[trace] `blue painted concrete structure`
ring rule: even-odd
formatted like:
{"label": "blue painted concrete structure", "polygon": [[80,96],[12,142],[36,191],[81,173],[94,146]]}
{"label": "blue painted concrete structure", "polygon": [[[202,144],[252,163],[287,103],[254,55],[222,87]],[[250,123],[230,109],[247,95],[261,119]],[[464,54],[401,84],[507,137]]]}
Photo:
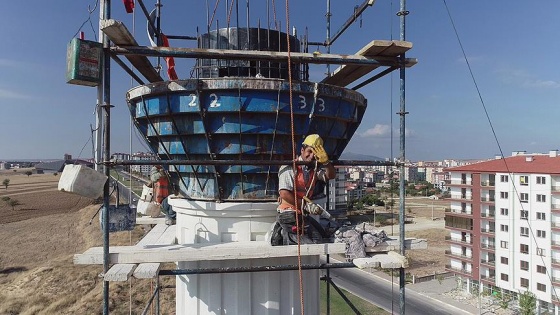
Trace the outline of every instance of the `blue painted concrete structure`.
{"label": "blue painted concrete structure", "polygon": [[[266,160],[292,160],[292,126],[290,116],[290,88],[287,80],[263,78],[213,78],[171,81],[148,84],[131,89],[127,94],[129,108],[139,131],[145,136],[150,147],[163,160]],[[347,89],[313,82],[292,82],[292,100],[294,116],[293,126],[298,155],[302,140],[307,134],[318,133],[324,140],[324,146],[331,159],[338,159],[362,120],[366,107],[366,100],[360,93]],[[192,199],[230,201],[271,201],[277,198],[278,166],[221,166],[182,165],[169,167],[169,173],[176,177],[181,191]]]}

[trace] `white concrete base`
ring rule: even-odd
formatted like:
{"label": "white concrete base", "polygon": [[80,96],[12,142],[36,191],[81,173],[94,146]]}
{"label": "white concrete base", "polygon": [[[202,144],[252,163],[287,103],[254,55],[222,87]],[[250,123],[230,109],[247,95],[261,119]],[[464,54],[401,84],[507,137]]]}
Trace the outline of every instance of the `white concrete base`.
{"label": "white concrete base", "polygon": [[[263,314],[268,315],[301,314],[300,300],[299,276],[297,271],[279,271],[275,272],[255,272],[224,274],[213,274],[176,276],[176,314]],[[174,199],[169,202],[177,213],[177,234],[178,244],[231,243],[253,241],[265,241],[266,236],[275,220],[277,203],[217,203]],[[264,255],[262,259],[246,259],[215,261],[178,262],[178,269],[281,265],[288,264],[297,264],[297,257],[268,258]],[[319,270],[314,270],[303,271],[304,295],[305,314],[319,314]],[[302,263],[319,263],[319,255],[302,257]]]}

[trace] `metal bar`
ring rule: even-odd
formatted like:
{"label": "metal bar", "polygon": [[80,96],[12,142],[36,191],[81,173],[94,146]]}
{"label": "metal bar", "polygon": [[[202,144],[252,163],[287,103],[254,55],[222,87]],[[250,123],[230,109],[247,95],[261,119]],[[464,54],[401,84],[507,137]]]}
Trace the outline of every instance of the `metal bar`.
{"label": "metal bar", "polygon": [[155,297],[159,290],[159,286],[156,286],[156,287],[148,302],[143,311],[143,312],[140,314],[145,315],[147,314],[150,307]]}
{"label": "metal bar", "polygon": [[147,10],[143,2],[143,0],[137,0],[140,5],[141,8],[147,20],[150,25],[155,31],[158,30],[154,24],[151,20],[149,16],[150,16],[150,14]]}
{"label": "metal bar", "polygon": [[374,81],[388,74],[397,69],[399,68],[397,67],[390,67],[386,69],[361,83],[351,88],[353,90],[357,90]]}
{"label": "metal bar", "polygon": [[308,45],[313,46],[326,46],[328,45],[324,42],[308,42]]}
{"label": "metal bar", "polygon": [[[400,172],[400,178],[399,189],[400,193],[399,197],[400,203],[399,218],[400,252],[401,256],[405,256],[405,179],[403,175],[405,170],[404,168],[405,156],[405,125],[406,112],[405,91],[405,67],[401,66],[400,71],[400,142],[400,160],[401,164],[399,168]],[[405,315],[405,269],[401,267],[399,277],[399,285],[400,291],[399,300],[400,314]],[[407,14],[406,9],[406,0],[400,0],[400,10],[398,14],[400,17],[400,40],[405,41],[406,37],[405,30],[406,22],[405,18]],[[400,57],[401,61],[405,59],[405,53],[402,53]]]}
{"label": "metal bar", "polygon": [[349,306],[351,307],[355,314],[361,315],[361,313],[359,311],[353,304],[346,296],[331,279],[327,278],[326,281],[335,289],[348,305]]}
{"label": "metal bar", "polygon": [[[287,61],[288,57],[288,52],[259,51],[239,50],[207,49],[197,48],[161,47],[134,46],[116,46],[110,48],[111,52],[120,55],[136,55],[166,57],[189,58],[206,58],[217,59],[278,61]],[[377,56],[372,58],[356,55],[332,54],[327,54],[315,55],[311,53],[292,52],[291,55],[292,62],[299,63],[324,64],[328,63],[335,64],[377,65],[382,66],[393,66],[400,67],[402,62],[405,67],[411,67],[417,63],[417,58],[404,58],[381,56]]]}
{"label": "metal bar", "polygon": [[362,3],[360,7],[358,7],[352,16],[344,23],[339,31],[326,43],[328,47],[329,46],[332,45],[337,38],[355,21],[356,21],[359,16],[363,13],[368,6],[372,6],[375,2],[375,0],[367,0]]}
{"label": "metal bar", "polygon": [[[326,278],[329,280],[326,280],[327,288],[326,287],[327,303],[327,315],[330,315],[330,283],[331,279],[330,274],[330,269],[327,269],[326,272]],[[330,254],[327,254],[326,257],[326,262],[329,263],[330,263]],[[327,186],[328,188],[328,185]]]}
{"label": "metal bar", "polygon": [[[262,160],[160,160],[156,161],[152,160],[110,160],[101,164],[111,165],[109,166],[122,165],[152,165],[156,164],[161,165],[290,165],[294,162],[291,160],[280,160],[276,161]],[[398,166],[398,163],[387,161],[361,161],[340,160],[330,162],[335,166]],[[307,165],[311,162],[295,161],[296,165]]]}
{"label": "metal bar", "polygon": [[172,35],[166,35],[168,39],[173,39],[190,40],[196,40],[199,39],[195,36],[190,36]]}
{"label": "metal bar", "polygon": [[[287,265],[265,266],[228,267],[214,268],[177,269],[171,270],[160,270],[159,275],[164,276],[193,275],[196,274],[215,274],[234,273],[257,272],[283,271],[298,270],[298,265],[289,264]],[[302,270],[331,269],[352,268],[356,266],[352,263],[348,262],[349,263],[337,263],[315,264],[305,264],[301,265]]]}
{"label": "metal bar", "polygon": [[111,54],[110,53],[111,58],[124,70],[136,81],[140,84],[143,85],[145,84],[142,79],[135,74],[132,69],[125,64],[118,56]]}
{"label": "metal bar", "polygon": [[[104,113],[103,118],[103,159],[110,159],[110,54],[106,52],[110,44],[108,36],[104,36],[103,45],[103,59],[104,63],[103,72],[103,104],[102,108]],[[104,225],[103,232],[103,274],[106,274],[110,267],[109,260],[109,203],[110,199],[109,188],[109,179],[105,183],[103,193],[103,221]],[[109,315],[109,281],[104,280],[103,285],[103,315]],[[111,16],[111,0],[103,0],[100,10],[104,19],[109,19]],[[110,167],[104,166],[104,174],[110,179]]]}

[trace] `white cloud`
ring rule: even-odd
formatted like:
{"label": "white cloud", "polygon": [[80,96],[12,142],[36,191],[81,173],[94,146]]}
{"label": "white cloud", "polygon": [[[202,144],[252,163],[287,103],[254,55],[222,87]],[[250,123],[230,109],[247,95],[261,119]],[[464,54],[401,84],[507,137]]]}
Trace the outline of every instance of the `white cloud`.
{"label": "white cloud", "polygon": [[358,134],[362,137],[384,137],[390,135],[390,130],[391,130],[389,125],[376,124],[373,128],[367,129],[365,132]]}
{"label": "white cloud", "polygon": [[18,93],[18,92],[11,91],[3,89],[0,89],[0,99],[33,99],[33,97],[28,95]]}
{"label": "white cloud", "polygon": [[560,82],[549,80],[528,80],[523,83],[524,88],[525,87],[529,87],[530,88],[534,87],[539,88],[552,88],[557,89],[555,88],[560,88]]}
{"label": "white cloud", "polygon": [[543,80],[535,78],[535,76],[530,74],[523,70],[515,69],[501,69],[496,72],[501,75],[503,81],[508,84],[517,85],[526,88],[541,88],[556,89],[560,88],[560,82],[552,80]]}
{"label": "white cloud", "polygon": [[[361,137],[366,138],[390,138],[391,134],[391,129],[390,125],[377,124],[372,128],[370,128],[363,132],[357,134]],[[415,132],[411,129],[405,128],[405,134],[406,138],[415,136]],[[393,138],[399,138],[399,129],[395,128],[393,131]]]}

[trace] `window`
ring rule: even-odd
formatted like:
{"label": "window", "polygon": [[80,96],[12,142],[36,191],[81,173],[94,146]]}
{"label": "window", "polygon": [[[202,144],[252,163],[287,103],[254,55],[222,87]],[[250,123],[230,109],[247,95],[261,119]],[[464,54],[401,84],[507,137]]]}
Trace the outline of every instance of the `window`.
{"label": "window", "polygon": [[525,186],[527,186],[529,182],[528,176],[520,176],[520,185]]}
{"label": "window", "polygon": [[537,212],[536,214],[537,220],[546,220],[546,217],[545,213],[541,212]]}
{"label": "window", "polygon": [[520,193],[520,202],[525,203],[527,203],[529,199],[529,197],[528,193]]}
{"label": "window", "polygon": [[500,175],[500,182],[508,182],[508,175]]}
{"label": "window", "polygon": [[500,225],[500,230],[503,232],[508,232],[508,227],[509,229],[508,225],[502,225],[504,224]]}
{"label": "window", "polygon": [[509,263],[509,259],[506,257],[501,257],[500,260],[502,264],[508,265]]}
{"label": "window", "polygon": [[521,219],[528,219],[528,210],[520,210],[520,215]]}
{"label": "window", "polygon": [[546,290],[546,285],[541,283],[537,283],[537,290],[545,292]]}
{"label": "window", "polygon": [[508,248],[508,242],[506,241],[500,241],[500,244],[501,248],[506,249]]}
{"label": "window", "polygon": [[545,249],[543,248],[537,248],[537,255],[540,256],[545,256],[546,254]]}
{"label": "window", "polygon": [[546,184],[546,177],[542,176],[537,176],[536,179],[536,183],[539,184],[544,184],[542,185]]}
{"label": "window", "polygon": [[524,254],[528,254],[529,252],[529,246],[526,244],[520,244],[520,252]]}
{"label": "window", "polygon": [[537,202],[546,202],[546,195],[538,194],[536,195],[537,199]]}
{"label": "window", "polygon": [[528,227],[520,227],[520,235],[523,236],[528,237],[529,233],[529,231]]}
{"label": "window", "polygon": [[500,192],[500,198],[503,199],[508,199],[508,192]]}
{"label": "window", "polygon": [[537,237],[542,238],[546,238],[546,231],[542,230],[537,230]]}
{"label": "window", "polygon": [[509,277],[508,274],[501,273],[501,280],[504,281],[509,281]]}
{"label": "window", "polygon": [[521,287],[528,288],[529,284],[529,280],[525,278],[520,278],[520,283]]}
{"label": "window", "polygon": [[546,268],[545,266],[537,265],[537,272],[542,274],[546,274]]}
{"label": "window", "polygon": [[509,212],[508,208],[501,208],[500,211],[501,215],[508,216]]}
{"label": "window", "polygon": [[529,270],[529,263],[526,261],[521,260],[520,263],[520,268],[521,270],[525,270],[525,271]]}

